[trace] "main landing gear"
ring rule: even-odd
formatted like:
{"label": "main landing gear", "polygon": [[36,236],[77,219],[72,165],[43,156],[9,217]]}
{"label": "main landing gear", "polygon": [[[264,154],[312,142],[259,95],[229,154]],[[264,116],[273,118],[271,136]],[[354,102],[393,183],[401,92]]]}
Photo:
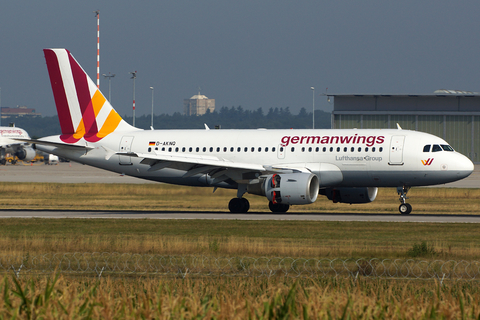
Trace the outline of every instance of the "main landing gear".
{"label": "main landing gear", "polygon": [[[237,197],[230,200],[228,207],[231,213],[247,213],[250,207],[249,201],[242,196],[246,193],[247,189],[246,185],[242,184],[238,186],[237,193]],[[287,204],[277,203],[273,203],[271,200],[269,203],[269,209],[274,213],[283,213],[287,212],[290,206]]]}
{"label": "main landing gear", "polygon": [[399,207],[399,212],[402,214],[410,214],[412,210],[412,206],[408,203],[406,203],[406,199],[408,199],[407,194],[410,188],[411,187],[404,186],[402,187],[397,187],[397,193],[400,195],[399,200],[401,203]]}
{"label": "main landing gear", "polygon": [[[245,198],[235,198],[231,199],[228,206],[231,213],[247,213],[250,207],[249,201]],[[271,200],[269,203],[269,209],[274,213],[283,213],[287,212],[289,208],[288,204],[275,203],[275,205]]]}
{"label": "main landing gear", "polygon": [[247,213],[250,207],[249,201],[245,198],[235,198],[231,199],[228,206],[231,213]]}

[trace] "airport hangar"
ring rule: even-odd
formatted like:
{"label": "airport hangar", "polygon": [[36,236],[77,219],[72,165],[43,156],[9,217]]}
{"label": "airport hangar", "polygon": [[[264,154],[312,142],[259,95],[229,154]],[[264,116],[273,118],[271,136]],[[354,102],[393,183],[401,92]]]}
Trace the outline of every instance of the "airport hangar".
{"label": "airport hangar", "polygon": [[366,128],[370,129],[397,128],[397,123],[404,129],[420,131],[430,133],[444,139],[457,151],[465,155],[475,163],[480,163],[480,93],[452,90],[438,90],[431,94],[327,94],[328,99],[334,98],[334,109],[332,113],[331,124],[332,128],[339,129]]}

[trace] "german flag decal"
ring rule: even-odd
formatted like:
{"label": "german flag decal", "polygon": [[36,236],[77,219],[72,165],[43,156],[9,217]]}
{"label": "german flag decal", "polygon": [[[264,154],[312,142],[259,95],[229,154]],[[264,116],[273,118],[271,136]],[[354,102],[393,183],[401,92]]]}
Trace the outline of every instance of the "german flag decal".
{"label": "german flag decal", "polygon": [[149,146],[155,146],[155,142],[153,141],[154,142],[150,141],[149,144]]}

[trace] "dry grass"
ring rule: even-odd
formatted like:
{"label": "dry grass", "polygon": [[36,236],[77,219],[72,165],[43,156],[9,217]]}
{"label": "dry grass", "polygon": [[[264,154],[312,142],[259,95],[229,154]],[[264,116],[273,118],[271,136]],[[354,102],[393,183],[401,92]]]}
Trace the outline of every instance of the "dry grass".
{"label": "dry grass", "polygon": [[[117,210],[162,211],[178,210],[183,211],[227,211],[228,203],[230,199],[236,196],[236,191],[221,189],[212,194],[212,188],[200,188],[168,185],[163,184],[87,184],[31,183],[5,183],[0,183],[0,209],[48,209],[71,210]],[[428,188],[414,188],[409,192],[410,202],[414,208],[414,213],[431,214],[447,213],[452,214],[477,214],[480,203],[480,189]],[[379,189],[377,200],[371,203],[354,205],[342,204],[335,204],[321,195],[313,205],[296,206],[292,207],[289,212],[373,213],[398,213],[398,197],[395,189]],[[251,207],[251,212],[269,212],[267,198],[247,194]]]}
{"label": "dry grass", "polygon": [[17,279],[7,276],[0,283],[0,314],[2,318],[34,319],[38,318],[53,319],[100,319],[296,319],[477,319],[480,315],[480,289],[476,283],[449,283],[441,285],[435,282],[413,282],[401,281],[333,279],[302,279],[296,280],[280,278],[263,279],[249,278],[224,278],[148,279],[108,278],[100,280],[61,277],[53,280],[47,278]]}
{"label": "dry grass", "polygon": [[477,224],[355,222],[301,221],[193,220],[119,219],[23,219],[0,219],[0,253],[13,254],[31,254],[73,252],[111,252],[151,254],[243,256],[292,257],[316,258],[320,257],[337,258],[405,258],[409,249],[424,241],[435,248],[435,255],[431,257],[444,260],[455,259],[480,260],[480,235]]}

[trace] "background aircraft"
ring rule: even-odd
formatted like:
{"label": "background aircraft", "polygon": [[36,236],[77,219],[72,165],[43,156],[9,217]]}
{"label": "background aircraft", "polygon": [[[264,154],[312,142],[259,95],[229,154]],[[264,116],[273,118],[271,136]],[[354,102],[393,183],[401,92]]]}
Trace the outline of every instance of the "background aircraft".
{"label": "background aircraft", "polygon": [[36,154],[35,150],[26,142],[20,142],[14,139],[30,139],[28,133],[24,130],[20,128],[14,127],[0,127],[0,164],[5,166],[6,162],[6,158],[7,154],[9,154],[19,159],[19,160],[30,161],[34,159]]}
{"label": "background aircraft", "polygon": [[368,203],[376,198],[378,187],[396,187],[400,198],[399,212],[409,214],[413,208],[406,201],[409,187],[441,184],[458,180],[468,176],[473,170],[473,164],[468,158],[456,152],[444,140],[429,134],[405,130],[355,130],[211,130],[207,127],[203,130],[144,130],[133,127],[124,121],[105,98],[71,54],[66,49],[45,49],[44,51],[62,132],[60,136],[51,136],[37,140],[22,139],[35,144],[37,149],[85,164],[145,179],[174,184],[237,189],[237,197],[229,201],[230,212],[248,212],[250,203],[243,196],[246,192],[266,197],[272,212],[286,212],[291,205],[300,205],[314,203],[320,193],[335,202],[348,203]]}

